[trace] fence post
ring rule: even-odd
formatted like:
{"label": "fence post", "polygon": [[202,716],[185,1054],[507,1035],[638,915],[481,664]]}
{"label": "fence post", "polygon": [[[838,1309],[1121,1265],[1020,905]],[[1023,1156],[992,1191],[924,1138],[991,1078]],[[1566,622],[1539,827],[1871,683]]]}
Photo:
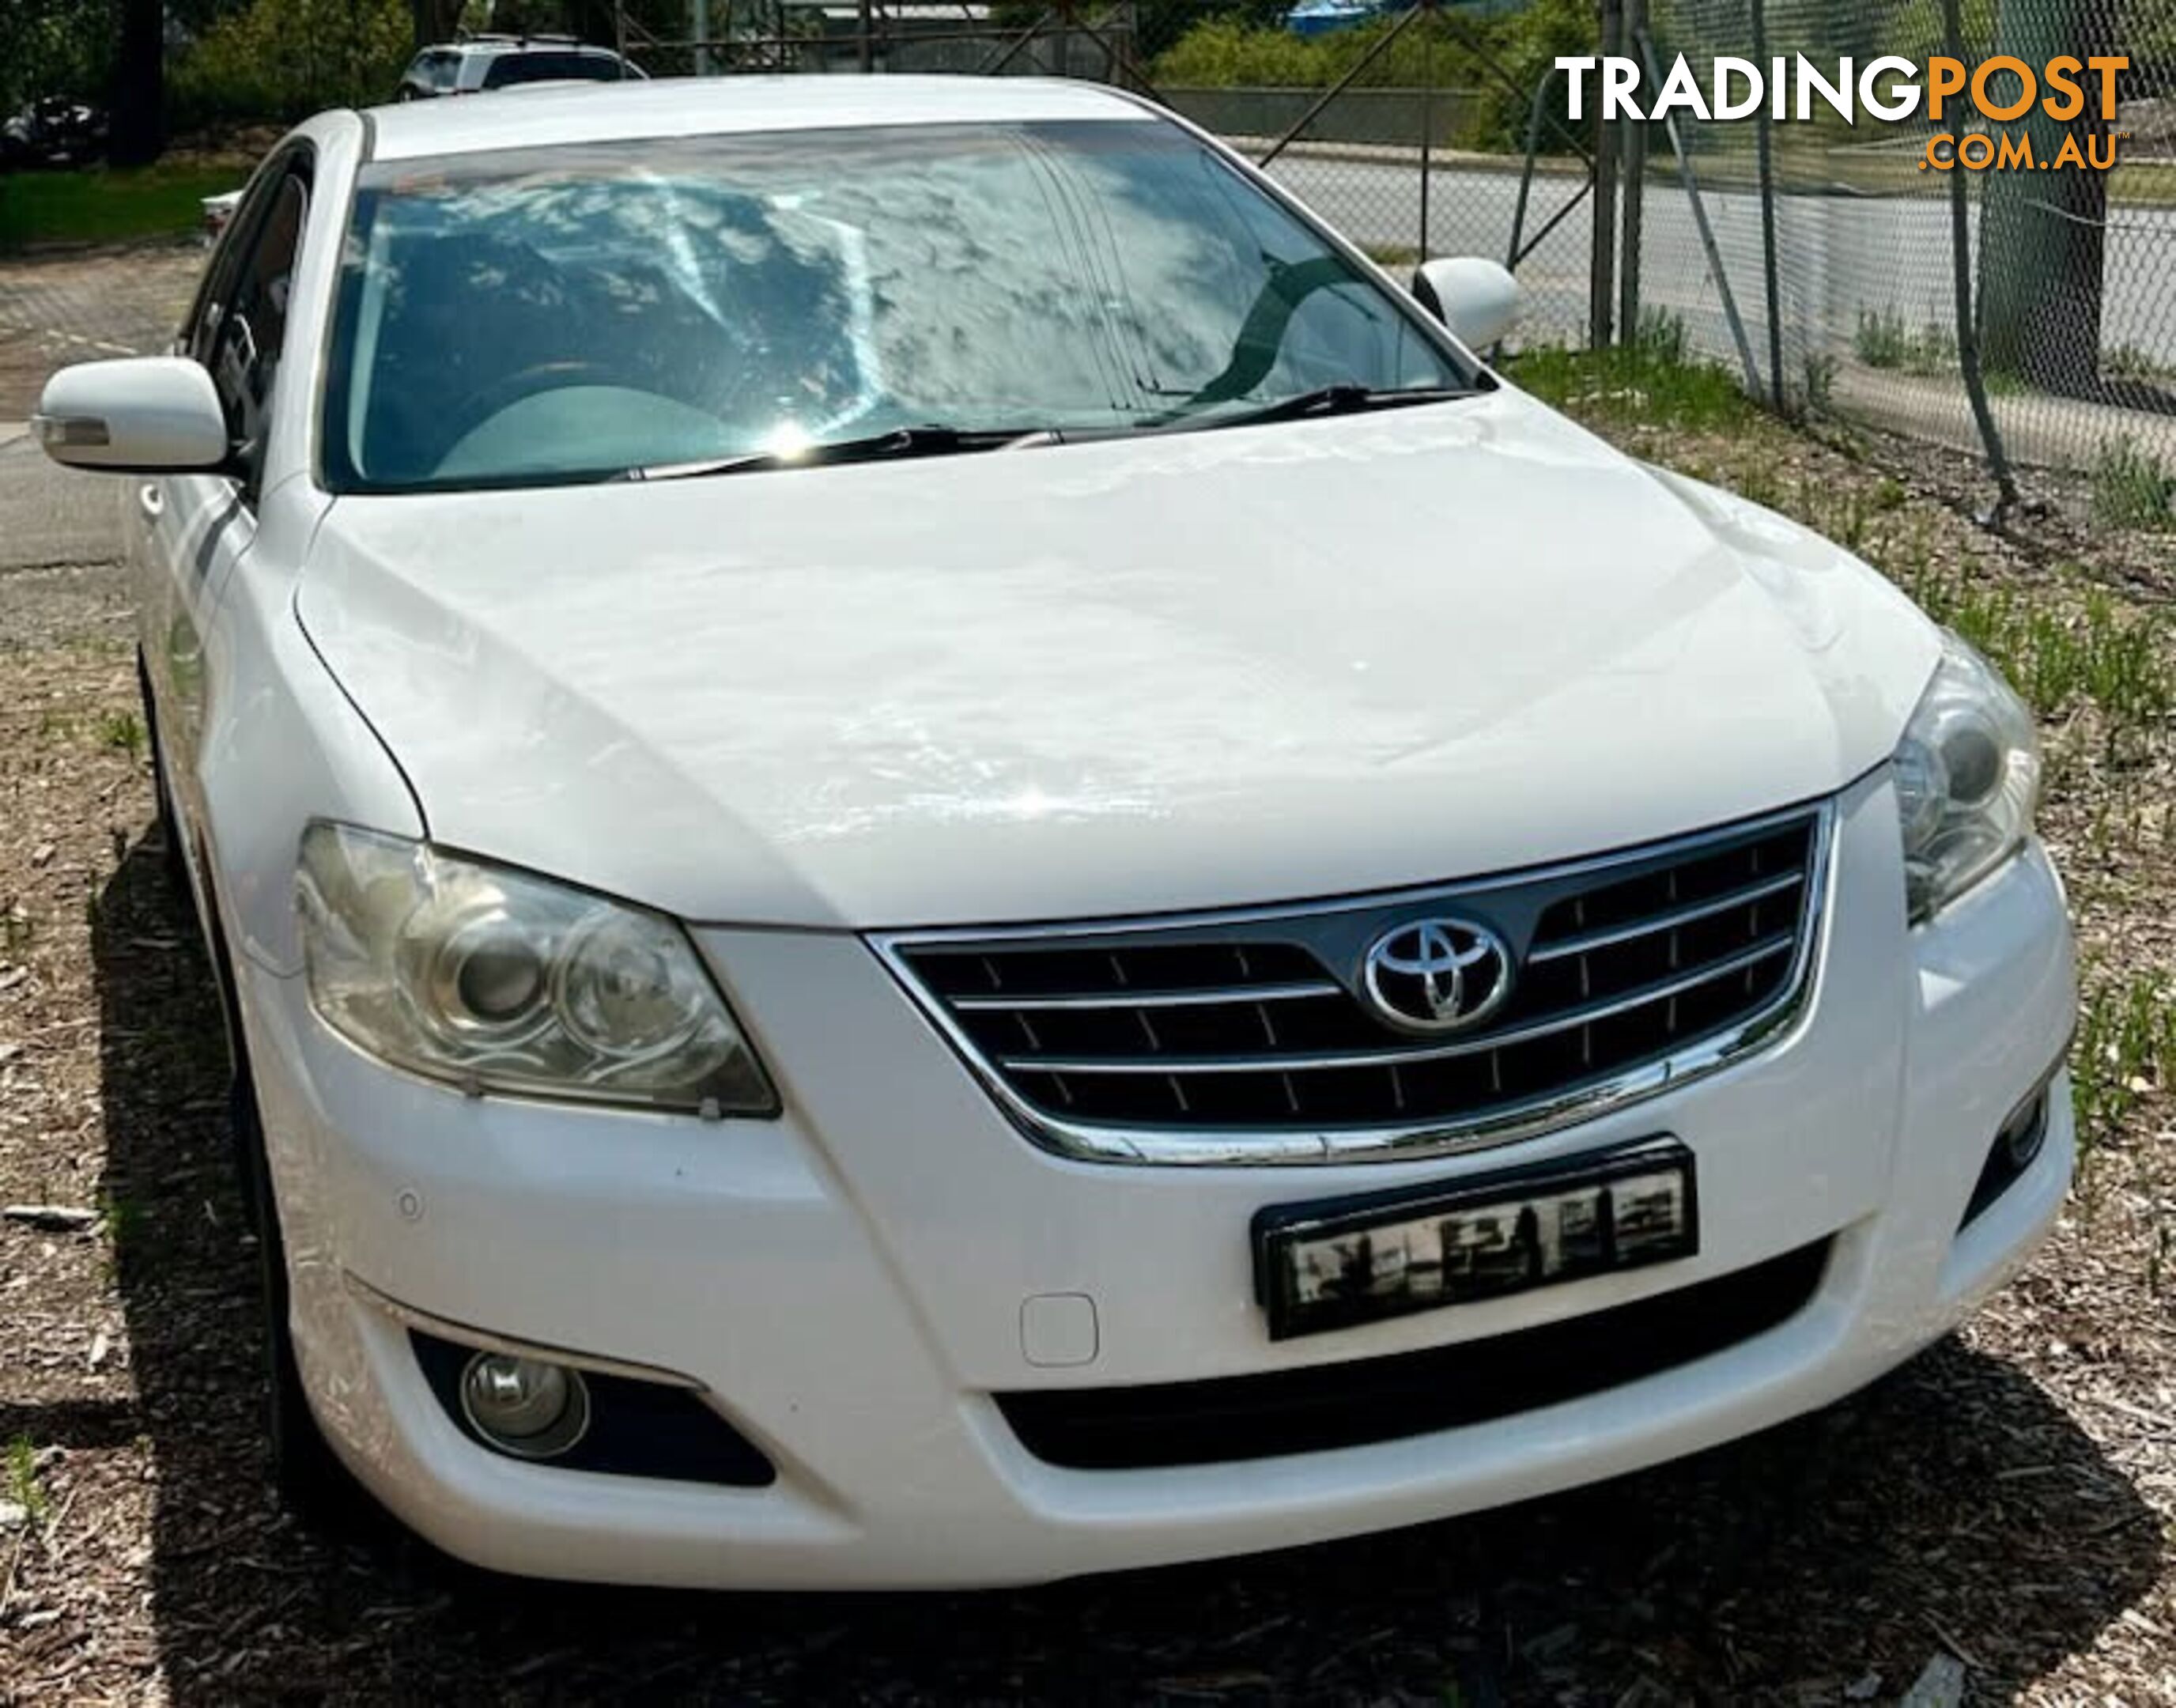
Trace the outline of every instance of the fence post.
{"label": "fence post", "polygon": [[1433,119],[1433,35],[1431,29],[1438,0],[1419,0],[1420,8],[1431,15],[1423,23],[1423,90],[1420,107],[1420,177],[1419,188],[1417,261],[1424,264],[1430,257],[1430,234],[1431,150]]}
{"label": "fence post", "polygon": [[[1591,270],[1590,344],[1597,350],[1612,344],[1617,209],[1616,178],[1616,136],[1606,117],[1598,88],[1596,91],[1594,175],[1595,196]],[[1623,44],[1622,0],[1601,0],[1600,48],[1604,58],[1621,53]]]}
{"label": "fence post", "polygon": [[[1954,170],[1950,172],[1952,276],[1960,370],[1999,492],[1995,505],[1982,521],[1999,530],[2008,509],[2018,501],[2015,481],[1985,394],[1972,292],[1967,172]],[[1959,0],[1943,0],[1947,53],[1962,62],[1964,52]]]}
{"label": "fence post", "polygon": [[[1663,116],[1664,128],[1676,160],[1680,182],[1686,193],[1722,309],[1741,362],[1747,394],[1757,399],[1761,395],[1762,383],[1681,133],[1677,113],[1671,112]],[[1651,35],[1643,30],[1637,43],[1650,84],[1658,88],[1662,79]]]}
{"label": "fence post", "polygon": [[[1622,244],[1618,335],[1621,340],[1632,343],[1638,340],[1640,306],[1644,178],[1647,133],[1644,122],[1628,117],[1623,122],[1621,137],[1623,149],[1622,204]],[[1647,29],[1648,0],[1625,0],[1624,30],[1628,41],[1644,40]]]}
{"label": "fence post", "polygon": [[[1756,115],[1756,154],[1762,227],[1764,277],[1770,362],[1771,406],[1780,412],[1786,409],[1781,345],[1781,314],[1777,237],[1771,158],[1771,101],[1763,99]],[[1750,0],[1754,63],[1765,69],[1771,64],[1766,43],[1765,0]]]}

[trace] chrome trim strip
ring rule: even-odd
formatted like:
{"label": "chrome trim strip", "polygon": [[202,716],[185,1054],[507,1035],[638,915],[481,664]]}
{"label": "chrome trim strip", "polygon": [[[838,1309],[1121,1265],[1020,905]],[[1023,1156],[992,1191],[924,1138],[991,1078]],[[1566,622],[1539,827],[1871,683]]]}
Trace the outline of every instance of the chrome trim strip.
{"label": "chrome trim strip", "polygon": [[1800,885],[1803,881],[1803,873],[1790,872],[1723,896],[1620,927],[1597,929],[1528,950],[1526,965],[1562,959],[1650,936],[1764,900]]}
{"label": "chrome trim strip", "polygon": [[341,1271],[346,1290],[360,1302],[409,1327],[454,1344],[547,1362],[594,1373],[614,1376],[699,1393],[707,1392],[706,1384],[694,1378],[663,1368],[509,1337],[441,1319],[391,1298],[350,1271]]}
{"label": "chrome trim strip", "polygon": [[994,994],[937,998],[955,1010],[982,1012],[1162,1009],[1296,1000],[1346,995],[1345,988],[1333,981],[1321,980],[1259,986],[1145,992],[1084,993],[1043,996]]}
{"label": "chrome trim strip", "polygon": [[1180,1056],[1079,1058],[1029,1055],[999,1058],[998,1066],[1006,1071],[1134,1074],[1300,1071],[1400,1065],[1471,1055],[1531,1042],[1675,996],[1754,966],[1791,946],[1796,931],[1772,934],[1744,951],[1677,977],[1641,987],[1617,997],[1571,1009],[1522,1027],[1440,1045],[1367,1051],[1327,1052],[1308,1055],[1263,1054],[1248,1057],[1185,1057]]}
{"label": "chrome trim strip", "polygon": [[[1804,1014],[1823,942],[1837,815],[1831,797],[1702,832],[1586,858],[1426,887],[1236,910],[1009,927],[911,929],[873,933],[866,939],[900,987],[1009,1119],[1037,1147],[1073,1161],[1125,1165],[1219,1167],[1310,1166],[1416,1161],[1466,1154],[1536,1137],[1672,1091],[1784,1041]],[[931,944],[1018,942],[1114,936],[1288,920],[1297,916],[1431,903],[1515,884],[1548,883],[1760,836],[1761,832],[1809,819],[1812,831],[1795,956],[1777,996],[1761,1010],[1708,1037],[1690,1041],[1670,1056],[1604,1079],[1460,1120],[1315,1130],[1141,1127],[1067,1121],[1046,1114],[1021,1098],[907,965],[902,950]]]}

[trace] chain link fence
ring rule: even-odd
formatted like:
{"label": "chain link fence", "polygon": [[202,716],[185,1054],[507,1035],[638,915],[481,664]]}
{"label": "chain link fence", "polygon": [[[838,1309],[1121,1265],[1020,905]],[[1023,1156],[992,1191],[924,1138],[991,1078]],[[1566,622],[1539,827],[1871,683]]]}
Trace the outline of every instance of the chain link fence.
{"label": "chain link fence", "polygon": [[[1647,335],[1732,367],[1750,392],[1782,408],[1858,420],[1982,457],[2007,496],[2010,465],[2043,465],[2136,482],[2141,502],[2163,511],[2176,462],[2176,0],[1430,0],[1391,10],[1352,0],[715,0],[695,11],[708,35],[676,42],[623,29],[625,49],[652,71],[948,72],[1085,77],[1140,90],[1228,141],[1395,272],[1439,254],[1482,254],[1511,264],[1525,291],[1524,343],[1578,344]],[[1647,61],[1646,97],[1681,53],[1705,91],[1715,58],[1805,60],[1831,79],[1840,59],[2016,57],[2037,68],[2055,55],[2126,54],[2113,125],[2101,123],[2096,99],[2067,125],[2039,115],[1990,128],[1954,96],[1945,120],[1845,121],[1816,98],[1812,117],[1613,124],[1571,120],[1558,54],[1591,53],[1602,44]],[[1934,170],[1925,161],[1941,137],[1945,156],[2023,139],[2034,166]],[[2108,171],[2053,166],[2066,139],[2119,164]],[[1988,86],[1998,102],[2017,94],[2015,73],[1998,72]]]}
{"label": "chain link fence", "polygon": [[[1841,57],[1952,57],[1975,69],[1992,55],[2012,55],[2037,72],[2054,56],[2125,55],[2113,125],[2100,122],[2098,73],[2083,73],[2084,112],[2066,124],[2033,109],[2014,122],[1988,124],[1955,95],[1936,123],[1923,97],[1912,118],[1847,123],[1815,95],[1812,119],[1784,121],[1678,122],[1675,141],[1657,125],[1642,127],[1651,161],[1642,206],[1620,232],[1640,313],[1682,322],[1690,348],[1744,371],[1748,389],[1790,408],[1831,412],[1980,455],[2008,497],[2010,465],[2036,465],[2138,483],[2140,501],[2161,513],[2176,452],[2176,14],[2166,0],[2000,0],[1992,6],[1949,0],[1860,0],[1844,7],[1798,0],[1658,0],[1651,31],[1627,15],[1624,51],[1652,56],[1647,88],[1683,53],[1705,90],[1715,57],[1805,58],[1832,81]],[[2016,73],[2002,68],[1986,84],[1998,107],[2025,94]],[[2004,149],[2030,148],[2032,164],[2002,164]],[[1986,169],[1930,165],[1935,160],[1995,160]],[[1700,239],[1695,203],[1712,232],[1712,249]],[[2087,165],[2058,164],[2067,140]]]}
{"label": "chain link fence", "polygon": [[623,49],[655,76],[707,72],[887,73],[924,72],[1074,76],[1102,81],[1144,93],[1232,144],[1401,277],[1420,258],[1468,253],[1517,263],[1533,292],[1526,335],[1560,342],[1585,338],[1591,229],[1579,213],[1587,188],[1586,135],[1565,122],[1560,79],[1538,109],[1531,97],[1553,51],[1574,52],[1587,33],[1588,0],[1543,0],[1538,14],[1502,0],[1426,0],[1395,9],[1355,8],[1318,29],[1293,0],[1059,0],[991,5],[956,0],[713,0],[700,11],[703,35],[666,41],[619,16]]}

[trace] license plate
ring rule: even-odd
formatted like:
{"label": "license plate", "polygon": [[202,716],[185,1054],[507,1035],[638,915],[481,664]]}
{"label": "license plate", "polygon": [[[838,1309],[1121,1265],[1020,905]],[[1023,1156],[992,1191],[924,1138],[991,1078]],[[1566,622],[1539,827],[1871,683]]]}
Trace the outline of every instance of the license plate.
{"label": "license plate", "polygon": [[1258,1297],[1267,1310],[1271,1339],[1287,1339],[1689,1256],[1699,1249],[1693,1155],[1674,1139],[1657,1138],[1619,1150],[1434,1187],[1266,1208],[1255,1214],[1253,1228]]}

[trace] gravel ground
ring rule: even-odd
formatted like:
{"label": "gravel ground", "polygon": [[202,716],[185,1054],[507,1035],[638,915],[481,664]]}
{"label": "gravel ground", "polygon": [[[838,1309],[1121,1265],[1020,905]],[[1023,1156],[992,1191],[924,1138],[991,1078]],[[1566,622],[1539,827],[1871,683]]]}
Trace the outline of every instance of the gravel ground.
{"label": "gravel ground", "polygon": [[[1643,1704],[2007,1700],[2068,1705],[2176,1702],[2176,1330],[2168,1314],[2171,1107],[2162,1077],[2173,1048],[2088,1025],[2094,1093],[2086,1172],[2071,1210],[2031,1271],[1967,1330],[1853,1401],[1749,1442],[1598,1488],[1472,1520],[1267,1557],[1006,1593],[927,1597],[695,1596],[548,1587],[482,1578],[383,1531],[333,1539],[298,1528],[265,1489],[251,1254],[225,1162],[221,1054],[203,971],[162,879],[131,671],[128,618],[110,573],[83,566],[0,572],[0,1200],[79,1210],[82,1227],[0,1219],[0,1700],[169,1702],[728,1699]],[[1997,588],[2064,633],[2102,619],[2157,620],[2169,585],[2160,541],[2103,538],[2052,512],[2033,550],[1994,542],[1959,516],[1951,470],[1875,443],[1821,443],[1767,425],[1629,437],[1638,449],[1810,512],[1908,582]],[[2105,684],[2049,715],[2057,775],[2045,823],[2070,874],[2097,998],[2162,1015],[2176,937],[2166,911],[2172,741],[2164,710],[2117,726]]]}

